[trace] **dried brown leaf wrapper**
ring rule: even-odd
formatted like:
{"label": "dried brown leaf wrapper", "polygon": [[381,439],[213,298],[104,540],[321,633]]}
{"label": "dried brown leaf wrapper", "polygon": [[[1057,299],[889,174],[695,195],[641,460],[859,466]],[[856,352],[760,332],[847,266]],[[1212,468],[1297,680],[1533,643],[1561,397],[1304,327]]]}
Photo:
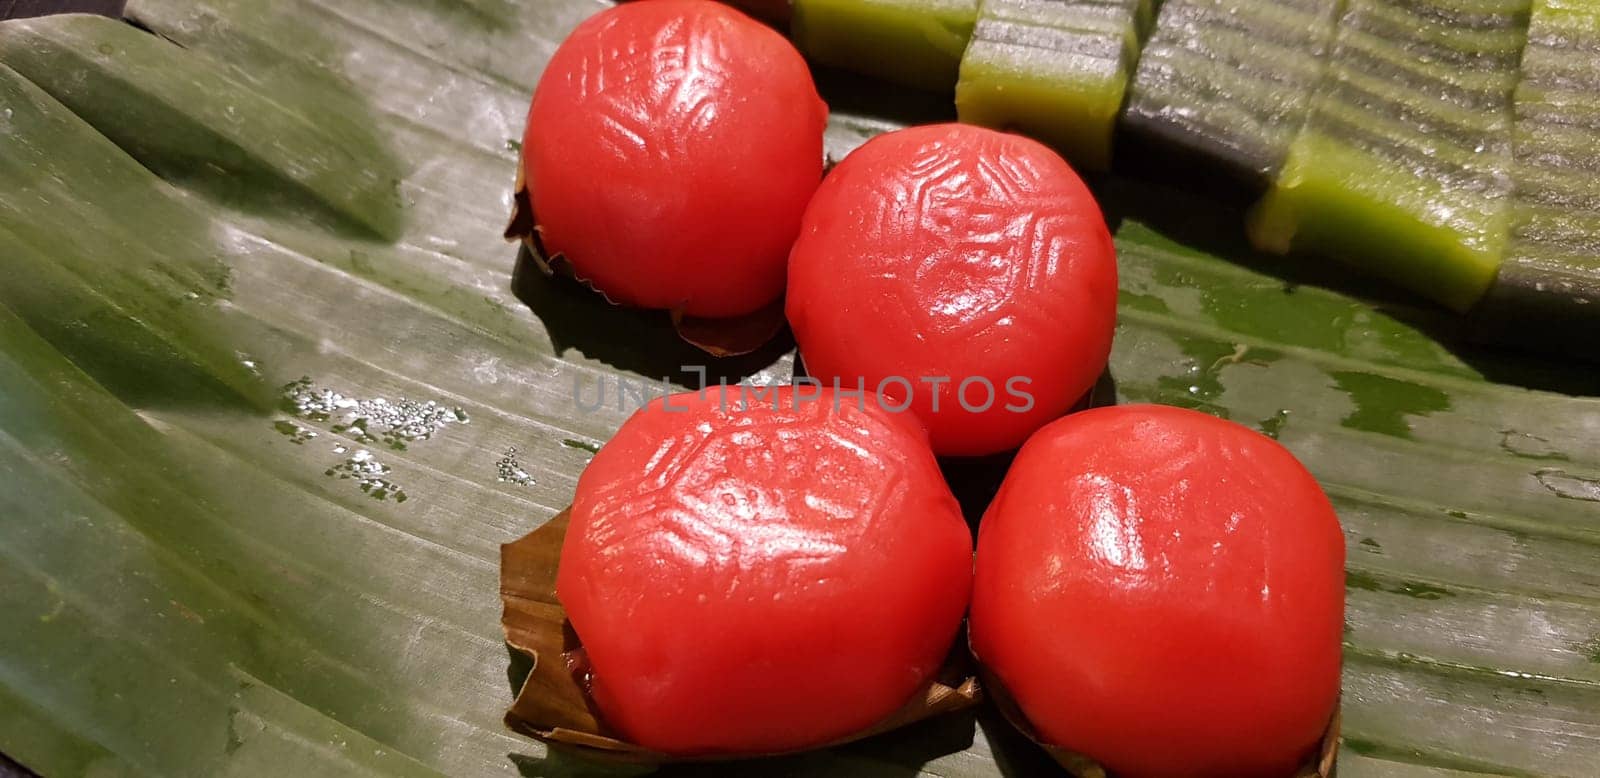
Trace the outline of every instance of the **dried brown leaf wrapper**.
{"label": "dried brown leaf wrapper", "polygon": [[[983,684],[987,694],[1009,723],[1030,740],[1039,746],[1072,775],[1078,778],[1114,778],[1105,768],[1093,759],[1080,753],[1044,742],[1009,693],[992,673],[979,669]],[[1324,733],[1318,752],[1308,759],[1290,778],[1329,778],[1334,775],[1339,740],[1340,716],[1337,708]]]}
{"label": "dried brown leaf wrapper", "polygon": [[722,319],[712,319],[690,316],[674,310],[670,315],[678,335],[687,342],[716,357],[738,356],[756,351],[777,336],[787,324],[785,313],[784,300],[780,298],[767,306],[744,316]]}
{"label": "dried brown leaf wrapper", "polygon": [[[687,316],[678,311],[668,312],[675,330],[683,340],[714,357],[738,356],[754,352],[775,338],[785,326],[784,303],[781,299],[746,315],[724,318],[710,318]],[[544,275],[570,278],[614,305],[621,305],[577,273],[575,269],[561,254],[548,251],[542,241],[541,230],[534,212],[526,183],[523,164],[519,156],[511,216],[503,235],[506,240],[523,244],[536,265]]]}
{"label": "dried brown leaf wrapper", "polygon": [[[504,719],[510,729],[561,749],[597,760],[638,763],[661,763],[752,758],[781,755],[777,753],[730,754],[701,757],[674,757],[622,740],[605,725],[580,677],[584,674],[582,646],[555,594],[556,571],[569,521],[569,508],[526,536],[501,547],[502,624],[508,645],[533,659],[533,666]],[[816,748],[827,748],[885,732],[934,716],[974,706],[981,700],[981,688],[960,640],[936,676],[900,709],[874,726]]]}
{"label": "dried brown leaf wrapper", "polygon": [[532,207],[530,194],[527,189],[523,165],[519,155],[511,215],[503,235],[506,240],[521,243],[527,248],[534,263],[544,275],[570,278],[613,304],[617,304],[587,280],[579,275],[562,254],[549,252],[543,244],[541,230]]}

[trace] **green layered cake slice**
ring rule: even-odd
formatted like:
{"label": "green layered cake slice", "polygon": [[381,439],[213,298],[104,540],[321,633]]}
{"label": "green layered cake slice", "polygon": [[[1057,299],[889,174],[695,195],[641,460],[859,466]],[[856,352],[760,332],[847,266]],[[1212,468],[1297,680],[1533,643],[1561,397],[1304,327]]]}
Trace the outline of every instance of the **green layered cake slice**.
{"label": "green layered cake slice", "polygon": [[1198,163],[1201,169],[1220,172],[1258,194],[1273,182],[1291,145],[1308,116],[1342,4],[1341,0],[1168,0],[1162,5],[1154,30],[1141,55],[1131,85],[1121,129],[1127,139],[1167,157]]}
{"label": "green layered cake slice", "polygon": [[1494,284],[1475,315],[1483,336],[1572,353],[1600,354],[1600,3],[1595,0],[1537,0],[1533,7],[1520,81],[1515,94],[1512,238]]}
{"label": "green layered cake slice", "polygon": [[922,89],[948,93],[956,83],[960,61],[970,39],[977,16],[978,0],[793,0],[791,36],[797,47],[813,61]]}
{"label": "green layered cake slice", "polygon": [[1281,253],[1292,250],[1342,259],[1463,312],[1477,303],[1494,279],[1504,254],[1511,221],[1512,101],[1525,39],[1529,0],[1349,0],[1338,24],[1324,76],[1313,97],[1310,116],[1292,143],[1274,184],[1253,209],[1249,225],[1252,241],[1260,248]]}
{"label": "green layered cake slice", "polygon": [[1109,167],[1114,126],[1152,14],[1150,0],[981,0],[974,34],[961,63],[955,105],[963,122],[1023,132],[1052,144],[1079,167],[1101,170]]}

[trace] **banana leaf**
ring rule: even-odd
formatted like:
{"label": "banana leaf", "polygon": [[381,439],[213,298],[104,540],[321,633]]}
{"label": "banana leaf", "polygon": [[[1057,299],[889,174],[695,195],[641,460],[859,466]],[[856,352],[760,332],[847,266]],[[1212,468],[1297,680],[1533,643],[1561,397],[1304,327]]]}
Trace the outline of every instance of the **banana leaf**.
{"label": "banana leaf", "polygon": [[[619,309],[538,273],[503,239],[526,103],[543,64],[565,33],[603,4],[589,0],[131,0],[126,21],[74,14],[0,22],[0,752],[44,775],[601,775],[618,771],[553,753],[501,726],[515,684],[527,669],[501,642],[497,551],[567,506],[577,474],[642,393],[711,380],[783,381],[794,359],[780,346],[684,372],[706,360],[660,316]],[[1238,219],[1207,200],[1109,178],[1097,182],[1115,224],[1122,269],[1122,316],[1107,386],[1117,399],[1193,406],[1264,430],[1295,451],[1320,478],[1340,510],[1350,551],[1341,774],[1417,778],[1476,774],[1592,776],[1600,762],[1600,402],[1593,368],[1508,357],[1462,345],[1457,320],[1338,270],[1253,256],[1227,234]],[[968,776],[1048,774],[1050,760],[987,708],[803,756],[662,774]],[[834,114],[827,145],[835,159],[876,132],[948,116],[935,101],[821,72]],[[1004,462],[949,465],[974,512]]]}

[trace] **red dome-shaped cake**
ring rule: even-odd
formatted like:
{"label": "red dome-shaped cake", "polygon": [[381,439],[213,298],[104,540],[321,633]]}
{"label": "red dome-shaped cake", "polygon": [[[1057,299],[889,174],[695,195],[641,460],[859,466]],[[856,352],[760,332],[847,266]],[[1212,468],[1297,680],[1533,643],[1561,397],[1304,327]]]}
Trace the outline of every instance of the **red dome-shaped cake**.
{"label": "red dome-shaped cake", "polygon": [[971,584],[971,535],[914,417],[838,401],[830,392],[800,395],[787,386],[759,395],[736,388],[670,396],[639,410],[596,455],[579,480],[558,573],[557,592],[593,666],[592,694],[605,720],[633,742],[670,754],[766,753],[812,747],[859,731],[888,717],[933,676],[945,657],[964,615]]}
{"label": "red dome-shaped cake", "polygon": [[1339,691],[1344,587],[1342,531],[1330,503],[1306,469],[1281,445],[1247,428],[1197,412],[1162,406],[1127,406],[1083,411],[1044,427],[1023,446],[980,526],[970,633],[977,658],[999,679],[1044,741],[1087,755],[1121,778],[1283,778],[1312,753],[1336,707]]}
{"label": "red dome-shaped cake", "polygon": [[933,125],[886,133],[866,142],[831,171],[810,204],[790,260],[787,313],[809,373],[826,385],[881,391],[895,408],[904,402],[927,423],[935,451],[942,455],[982,455],[1016,447],[1035,429],[1066,411],[1092,387],[1106,365],[1115,325],[1117,294],[1115,251],[1098,203],[1065,161],[1043,145],[1023,137],[965,125]]}
{"label": "red dome-shaped cake", "polygon": [[806,204],[820,182],[827,112],[801,56],[782,35],[732,9],[709,0],[651,0],[609,7],[580,24],[551,57],[534,95],[523,145],[524,173],[540,239],[548,252],[562,255],[577,275],[618,303],[709,317],[732,317],[764,307],[783,295],[786,260]]}

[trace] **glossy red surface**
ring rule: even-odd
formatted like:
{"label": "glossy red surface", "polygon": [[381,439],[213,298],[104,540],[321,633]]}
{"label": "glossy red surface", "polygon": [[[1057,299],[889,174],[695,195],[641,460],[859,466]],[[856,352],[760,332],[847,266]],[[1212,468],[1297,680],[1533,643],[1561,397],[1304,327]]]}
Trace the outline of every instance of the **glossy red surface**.
{"label": "glossy red surface", "polygon": [[532,101],[523,148],[526,179],[544,247],[567,258],[576,272],[616,302],[650,308],[676,309],[695,316],[722,317],[748,313],[776,300],[783,292],[785,262],[803,211],[821,178],[826,110],[800,54],[778,32],[711,0],[651,0],[604,9],[578,26],[554,54],[542,76]]}
{"label": "glossy red surface", "polygon": [[1089,755],[1125,778],[1191,776],[1284,778],[1314,748],[1334,709],[1339,690],[1344,582],[1344,542],[1335,512],[1313,478],[1285,448],[1251,430],[1201,413],[1163,406],[1125,406],[1081,412],[1046,426],[1024,445],[981,524],[970,630],[975,653],[1001,679],[1044,740]]}
{"label": "glossy red surface", "polygon": [[[1036,428],[1064,412],[1092,387],[1107,362],[1114,328],[1117,287],[1114,246],[1096,201],[1067,163],[1043,145],[1020,136],[964,125],[935,125],[890,132],[870,140],[832,170],[811,202],[790,260],[787,311],[809,373],[824,382],[855,388],[859,379],[910,405],[928,426],[935,450],[940,454],[977,455],[1015,448]],[[967,379],[966,405],[965,409],[958,394]]]}
{"label": "glossy red surface", "polygon": [[719,390],[659,399],[629,419],[580,476],[558,575],[558,594],[595,668],[593,695],[607,721],[640,745],[675,754],[771,752],[813,746],[869,727],[899,708],[941,665],[967,608],[972,566],[970,533],[913,416],[833,404],[831,394],[797,404],[792,389],[782,388],[774,411],[770,395],[741,412],[741,390],[730,388],[726,410]]}

